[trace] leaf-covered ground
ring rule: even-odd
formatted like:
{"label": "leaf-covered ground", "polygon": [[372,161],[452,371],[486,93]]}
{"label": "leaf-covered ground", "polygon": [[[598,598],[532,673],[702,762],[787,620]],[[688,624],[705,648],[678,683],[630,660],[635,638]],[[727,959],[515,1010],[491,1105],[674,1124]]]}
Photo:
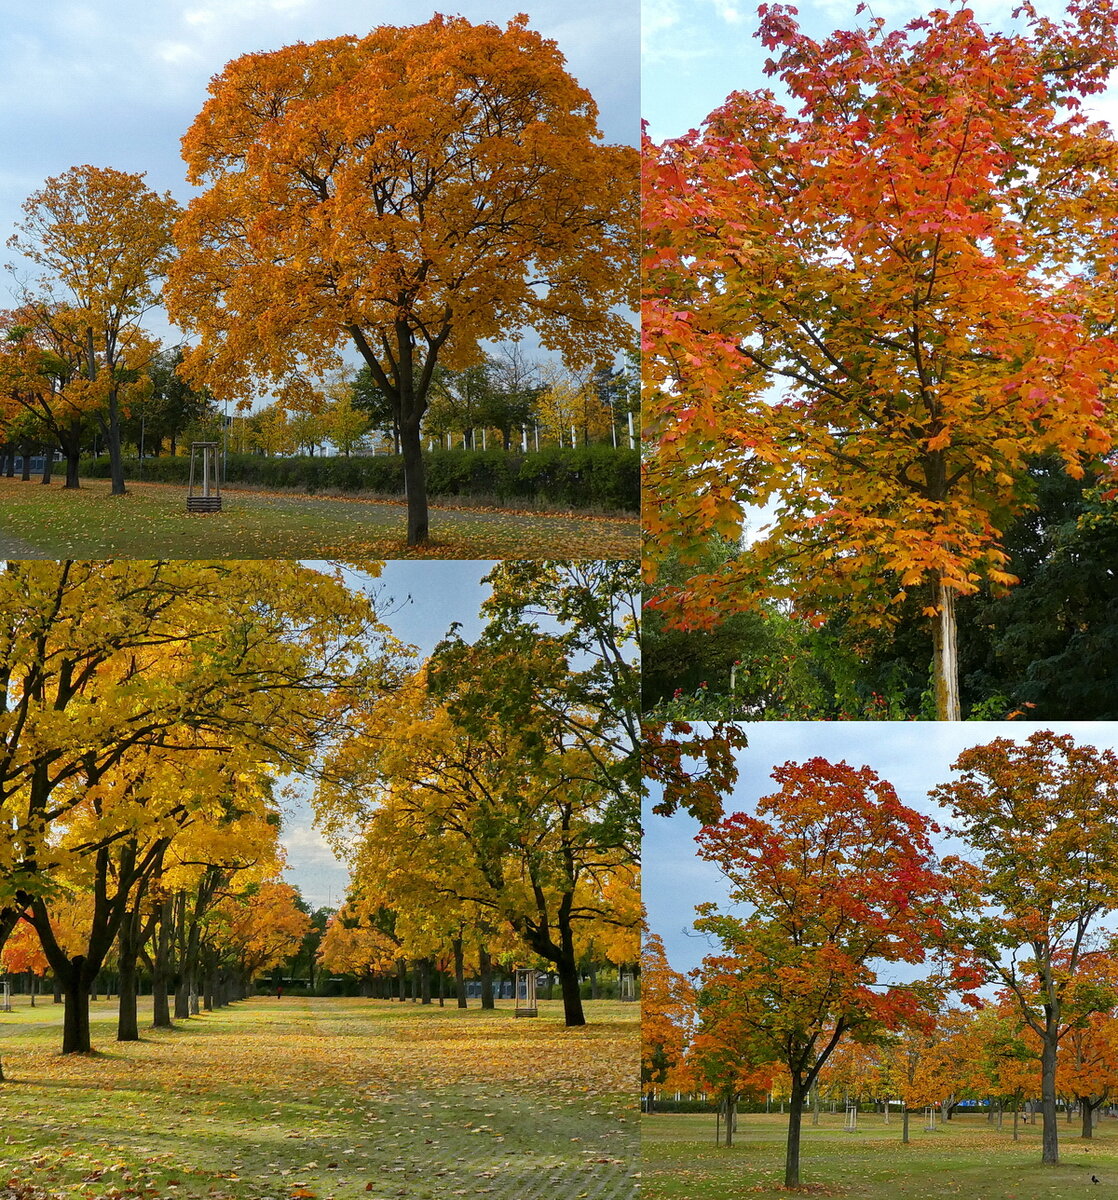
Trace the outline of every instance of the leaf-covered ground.
{"label": "leaf-covered ground", "polygon": [[[812,1128],[806,1117],[801,1146],[801,1189],[792,1193],[782,1187],[787,1116],[741,1114],[733,1148],[715,1145],[714,1115],[655,1114],[641,1119],[642,1200],[785,1200],[798,1195],[838,1196],[854,1200],[1041,1200],[1118,1194],[1118,1119],[1105,1119],[1090,1142],[1080,1139],[1078,1122],[1060,1126],[1061,1163],[1054,1167],[1040,1164],[1040,1125],[1021,1126],[1019,1143],[1012,1140],[1012,1117],[1006,1114],[1001,1131],[987,1124],[985,1116],[960,1116],[930,1132],[921,1113],[910,1116],[910,1145],[901,1145],[901,1123],[895,1113],[887,1126],[881,1116],[859,1115],[857,1132],[844,1132],[844,1115],[824,1115],[820,1128]],[[1095,1174],[1101,1186],[1091,1184]]]}
{"label": "leaf-covered ground", "polygon": [[408,550],[405,544],[406,511],[403,503],[241,490],[226,491],[221,514],[187,514],[182,485],[130,483],[127,496],[111,497],[107,480],[84,481],[80,490],[67,492],[59,485],[0,478],[0,556],[32,558],[166,557],[171,558],[395,558],[403,556],[460,559],[556,558],[613,560],[637,556],[640,522],[633,518],[538,513],[432,504],[430,512],[431,543],[420,551]]}
{"label": "leaf-covered ground", "polygon": [[507,1006],[494,1012],[345,999],[267,997],[182,1022],[175,1031],[145,1031],[141,1043],[114,1043],[114,1004],[102,1000],[94,1004],[94,1057],[58,1055],[61,1010],[47,1002],[0,1016],[0,1051],[7,1082],[0,1084],[0,1200],[129,1200],[183,1198],[213,1200],[430,1200],[461,1196],[516,1200],[634,1200],[638,1133],[635,1097],[637,1034],[635,1005],[591,1003],[589,1025],[579,1031],[562,1027],[557,1003],[543,1003],[538,1020],[516,1020]]}

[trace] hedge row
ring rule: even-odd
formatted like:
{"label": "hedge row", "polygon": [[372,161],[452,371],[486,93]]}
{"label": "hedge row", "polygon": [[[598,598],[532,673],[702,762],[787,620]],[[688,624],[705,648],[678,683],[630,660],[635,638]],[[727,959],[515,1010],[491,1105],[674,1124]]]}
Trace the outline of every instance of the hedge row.
{"label": "hedge row", "polygon": [[[428,495],[491,497],[503,502],[525,500],[564,507],[635,511],[639,510],[639,457],[636,451],[603,446],[572,448],[549,447],[533,452],[442,450],[427,453]],[[403,491],[403,465],[401,456],[268,458],[263,456],[230,454],[228,458],[228,483],[268,487],[300,488],[310,493],[321,491],[360,492],[399,496]],[[145,458],[141,478],[155,482],[188,483],[189,457]],[[83,472],[87,477],[107,478],[110,470],[107,457],[83,463]],[[138,463],[134,459],[125,463],[126,478],[139,479]]]}

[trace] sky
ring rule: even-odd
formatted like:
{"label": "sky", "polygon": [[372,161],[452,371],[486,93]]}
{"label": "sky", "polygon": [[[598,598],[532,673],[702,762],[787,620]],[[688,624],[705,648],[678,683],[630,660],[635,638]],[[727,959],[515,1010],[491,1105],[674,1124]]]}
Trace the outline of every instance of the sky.
{"label": "sky", "polygon": [[[682,135],[699,124],[735,90],[771,89],[784,101],[779,82],[766,78],[763,65],[770,54],[754,35],[757,27],[757,4],[742,0],[645,0],[642,6],[641,91],[642,115],[655,142]],[[794,5],[802,31],[819,41],[837,29],[850,29],[879,16],[890,27],[901,26],[934,6],[909,0],[872,0],[859,17],[856,4],[840,0],[806,0]],[[1018,0],[973,0],[969,5],[981,22],[1005,31],[1013,27],[1012,14]],[[1118,91],[1113,88],[1084,109],[1118,126]],[[1066,7],[1057,0],[1036,0],[1037,11],[1055,18]]]}
{"label": "sky", "polygon": [[[1021,742],[1039,727],[1069,734],[1079,743],[1118,751],[1118,723],[1060,722],[1038,725],[1016,722],[766,722],[748,726],[749,746],[738,755],[739,779],[732,795],[724,800],[724,812],[750,811],[758,798],[775,790],[771,777],[772,768],[789,761],[799,762],[817,756],[856,767],[868,766],[893,785],[902,802],[941,823],[949,822],[949,815],[928,799],[930,789],[953,778],[951,766],[961,751],[1004,736]],[[645,814],[642,850],[642,894],[651,930],[662,937],[669,960],[676,971],[690,972],[716,947],[692,929],[695,905],[707,901],[726,902],[727,884],[718,868],[697,858],[693,841],[700,824],[687,815],[663,817]],[[941,852],[949,847],[942,838],[937,844]]]}
{"label": "sky", "polygon": [[[158,192],[171,191],[181,203],[191,198],[179,152],[180,140],[205,102],[208,82],[231,60],[243,54],[348,34],[363,35],[376,26],[423,23],[437,10],[503,25],[520,11],[528,13],[531,27],[557,42],[571,73],[595,96],[606,141],[635,143],[639,135],[639,0],[467,0],[428,9],[414,0],[152,0],[117,0],[92,3],[54,1],[7,7],[0,39],[0,241],[6,241],[21,218],[21,204],[49,178],[82,164],[146,173],[146,184]],[[152,319],[151,330],[171,341],[172,330]],[[5,293],[12,289],[11,276],[4,276]]]}
{"label": "sky", "polygon": [[[461,636],[468,641],[480,634],[484,622],[479,615],[480,606],[490,591],[480,580],[496,564],[477,561],[396,561],[387,563],[381,576],[369,584],[379,598],[376,607],[380,617],[403,642],[416,647],[421,657],[430,653],[455,621],[462,623]],[[349,873],[313,826],[313,814],[305,796],[309,790],[296,787],[305,798],[293,798],[285,804],[281,839],[287,851],[288,867],[284,877],[299,889],[312,908],[340,906],[344,899]]]}

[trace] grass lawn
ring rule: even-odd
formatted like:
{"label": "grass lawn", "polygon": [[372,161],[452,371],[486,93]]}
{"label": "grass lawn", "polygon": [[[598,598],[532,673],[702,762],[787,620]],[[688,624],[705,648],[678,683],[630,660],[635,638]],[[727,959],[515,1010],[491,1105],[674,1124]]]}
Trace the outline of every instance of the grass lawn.
{"label": "grass lawn", "polygon": [[408,550],[405,544],[406,510],[403,503],[238,490],[225,491],[221,514],[188,515],[182,485],[130,483],[128,496],[110,497],[108,480],[83,481],[81,489],[67,492],[59,482],[45,487],[36,481],[0,478],[0,554],[7,557],[82,558],[328,558],[343,559],[415,557],[466,559],[539,558],[616,559],[635,557],[639,546],[639,519],[538,513],[431,505],[431,543],[421,550]]}
{"label": "grass lawn", "polygon": [[[803,1188],[793,1193],[782,1188],[786,1116],[741,1114],[733,1148],[716,1147],[714,1115],[653,1114],[642,1118],[642,1200],[715,1200],[809,1194],[850,1197],[859,1200],[932,1200],[946,1196],[975,1200],[1048,1200],[1059,1197],[1118,1195],[1118,1120],[1104,1119],[1092,1141],[1082,1141],[1077,1120],[1066,1126],[1061,1116],[1061,1163],[1054,1167],[1040,1165],[1040,1125],[1021,1125],[1019,1143],[1012,1142],[1012,1116],[1005,1116],[1001,1132],[987,1124],[985,1116],[958,1116],[933,1131],[927,1131],[922,1113],[910,1116],[910,1145],[901,1145],[901,1122],[895,1113],[887,1126],[881,1116],[859,1115],[857,1133],[843,1132],[844,1116],[823,1114],[821,1126],[813,1129],[806,1114],[800,1153]],[[1103,1186],[1091,1185],[1093,1173]]]}
{"label": "grass lawn", "polygon": [[173,1031],[144,1031],[140,1043],[115,1043],[115,1003],[100,1000],[93,1005],[94,1056],[59,1056],[61,1009],[42,997],[34,1010],[16,996],[17,1011],[0,1015],[0,1051],[7,1082],[0,1084],[0,1197],[220,1200],[370,1200],[489,1197],[499,1200],[634,1200],[638,1129],[635,1091],[636,1005],[589,1003],[587,1028],[565,1030],[558,1002],[542,1002],[539,1020],[516,1020],[509,1003],[493,1012],[352,999],[258,998],[183,1022]]}

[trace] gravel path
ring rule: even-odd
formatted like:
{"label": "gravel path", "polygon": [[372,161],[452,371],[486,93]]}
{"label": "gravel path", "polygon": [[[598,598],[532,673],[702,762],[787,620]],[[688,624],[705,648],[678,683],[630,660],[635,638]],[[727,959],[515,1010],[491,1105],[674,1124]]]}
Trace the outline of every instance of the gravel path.
{"label": "gravel path", "polygon": [[[43,559],[49,557],[39,548],[17,538],[12,537],[0,530],[0,559],[8,560],[27,559]],[[0,1200],[4,1199],[0,1192]]]}

